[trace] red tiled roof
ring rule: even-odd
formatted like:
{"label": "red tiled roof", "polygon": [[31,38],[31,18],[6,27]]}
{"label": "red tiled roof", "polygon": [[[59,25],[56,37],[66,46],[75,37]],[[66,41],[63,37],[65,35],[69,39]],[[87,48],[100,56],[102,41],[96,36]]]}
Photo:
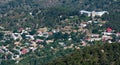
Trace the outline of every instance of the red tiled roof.
{"label": "red tiled roof", "polygon": [[21,52],[22,54],[26,54],[27,53],[27,49],[22,49]]}
{"label": "red tiled roof", "polygon": [[107,32],[112,32],[112,28],[108,27],[110,28],[107,28]]}

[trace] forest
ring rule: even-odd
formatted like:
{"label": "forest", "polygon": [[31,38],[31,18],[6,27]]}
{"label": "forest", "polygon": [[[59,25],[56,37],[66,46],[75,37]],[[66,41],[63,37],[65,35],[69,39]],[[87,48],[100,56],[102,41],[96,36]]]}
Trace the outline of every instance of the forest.
{"label": "forest", "polygon": [[120,51],[119,53],[120,47],[119,48],[120,44],[118,43],[109,44],[105,43],[107,44],[102,44],[89,47],[87,47],[81,50],[77,50],[73,53],[69,55],[65,56],[61,58],[61,57],[45,65],[119,65],[120,64],[119,60],[120,62]]}

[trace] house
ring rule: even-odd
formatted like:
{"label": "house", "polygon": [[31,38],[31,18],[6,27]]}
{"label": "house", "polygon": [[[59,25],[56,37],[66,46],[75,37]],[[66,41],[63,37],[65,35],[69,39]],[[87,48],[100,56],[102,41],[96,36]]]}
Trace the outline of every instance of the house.
{"label": "house", "polygon": [[77,33],[77,30],[72,30],[72,32]]}
{"label": "house", "polygon": [[42,33],[40,32],[44,33],[42,32],[47,32],[47,28],[45,27],[43,28],[39,28],[37,31],[37,33]]}
{"label": "house", "polygon": [[24,30],[21,26],[21,28],[19,28],[19,32],[22,32]]}
{"label": "house", "polygon": [[118,33],[117,31],[116,36],[119,37],[120,35],[119,31]]}
{"label": "house", "polygon": [[4,53],[3,49],[0,49],[0,53]]}
{"label": "house", "polygon": [[102,27],[104,25],[102,24],[98,24],[98,26]]}
{"label": "house", "polygon": [[83,28],[87,26],[87,25],[88,24],[84,23],[79,24],[82,26],[80,27],[84,27]]}
{"label": "house", "polygon": [[110,40],[108,40],[108,43],[114,43]]}
{"label": "house", "polygon": [[20,62],[18,60],[14,63],[18,64]]}
{"label": "house", "polygon": [[91,25],[92,21],[91,20],[86,23],[90,23]]}
{"label": "house", "polygon": [[54,50],[54,47],[51,46],[50,48],[53,50]]}
{"label": "house", "polygon": [[43,33],[39,31],[38,35],[36,35],[42,37],[43,35]]}
{"label": "house", "polygon": [[65,50],[69,47],[64,47],[64,51]]}
{"label": "house", "polygon": [[31,46],[36,47],[37,47],[38,43],[37,45],[36,42],[32,42]]}
{"label": "house", "polygon": [[88,34],[87,36],[89,37],[85,39],[88,41],[92,41],[90,42],[95,41],[100,41],[101,39],[99,34]]}
{"label": "house", "polygon": [[44,48],[44,45],[40,45],[42,44],[38,45],[41,47],[39,48]]}
{"label": "house", "polygon": [[111,36],[103,35],[102,38],[103,41],[105,41],[113,39]]}
{"label": "house", "polygon": [[99,41],[103,39],[100,38],[86,38],[86,40],[91,42],[94,41]]}
{"label": "house", "polygon": [[103,21],[100,23],[104,24],[108,21]]}
{"label": "house", "polygon": [[24,47],[21,51],[22,54],[25,54],[29,52],[29,50],[25,48]]}
{"label": "house", "polygon": [[41,39],[36,39],[36,43],[40,43],[45,41]]}
{"label": "house", "polygon": [[117,41],[120,43],[120,40]]}
{"label": "house", "polygon": [[108,27],[106,30],[106,32],[111,33],[113,31],[112,28]]}
{"label": "house", "polygon": [[14,40],[18,40],[16,39],[22,40],[21,34],[19,33],[12,33],[12,36]]}
{"label": "house", "polygon": [[86,13],[84,14],[88,14],[88,17],[92,16],[90,17],[94,18],[96,16],[102,17],[101,16],[106,13],[109,14],[109,12],[107,11],[102,11],[98,12],[94,11],[90,12],[90,11],[81,10],[80,13],[82,14]]}
{"label": "house", "polygon": [[73,39],[71,37],[67,39],[70,41]]}
{"label": "house", "polygon": [[10,31],[0,31],[1,32],[6,34],[4,35],[11,35],[13,33]]}
{"label": "house", "polygon": [[37,48],[35,47],[34,47],[29,47],[30,51],[31,49],[33,53]]}
{"label": "house", "polygon": [[31,43],[26,42],[25,45],[29,46]]}
{"label": "house", "polygon": [[98,34],[89,34],[88,37],[97,38],[99,38],[100,35]]}
{"label": "house", "polygon": [[51,31],[54,33],[58,32],[54,29]]}
{"label": "house", "polygon": [[81,47],[75,46],[75,49],[79,50],[80,48]]}
{"label": "house", "polygon": [[48,32],[49,35],[53,35],[53,32]]}
{"label": "house", "polygon": [[62,46],[65,46],[65,44],[66,43],[62,42],[57,43]]}
{"label": "house", "polygon": [[1,26],[0,25],[0,29],[4,30],[5,28]]}
{"label": "house", "polygon": [[83,46],[86,46],[88,44],[84,41],[83,40],[80,44]]}
{"label": "house", "polygon": [[53,40],[46,40],[46,42],[47,44],[52,43],[55,41]]}
{"label": "house", "polygon": [[103,35],[112,35],[114,33],[108,32],[102,32]]}
{"label": "house", "polygon": [[23,29],[21,32],[21,34],[25,33],[28,34],[28,31],[27,31]]}
{"label": "house", "polygon": [[26,27],[25,30],[27,31],[31,31],[31,28],[30,27]]}
{"label": "house", "polygon": [[16,59],[20,58],[20,55],[14,55],[15,60]]}
{"label": "house", "polygon": [[100,22],[97,21],[92,21],[96,24]]}
{"label": "house", "polygon": [[73,48],[74,46],[74,44],[71,44],[71,45],[66,48]]}
{"label": "house", "polygon": [[29,39],[34,40],[35,39],[34,36],[30,35],[25,35],[27,39]]}
{"label": "house", "polygon": [[105,52],[102,48],[101,52],[104,53]]}
{"label": "house", "polygon": [[13,43],[17,46],[21,44],[20,42],[15,42]]}

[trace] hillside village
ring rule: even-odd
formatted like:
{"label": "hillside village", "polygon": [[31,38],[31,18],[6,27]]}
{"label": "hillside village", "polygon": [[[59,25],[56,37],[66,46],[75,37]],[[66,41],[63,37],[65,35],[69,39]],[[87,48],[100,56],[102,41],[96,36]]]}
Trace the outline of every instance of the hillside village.
{"label": "hillside village", "polygon": [[21,27],[18,29],[14,31],[8,31],[3,27],[1,25],[0,30],[0,58],[1,62],[3,61],[12,60],[16,63],[18,63],[25,59],[27,55],[34,54],[39,58],[45,59],[44,58],[48,57],[46,56],[55,56],[55,58],[58,56],[62,56],[62,55],[71,53],[71,51],[81,49],[85,46],[90,46],[96,44],[98,43],[96,42],[101,42],[101,44],[108,43],[120,42],[120,32],[117,32],[110,27],[106,28],[103,28],[103,26],[106,22],[110,22],[109,21],[105,21],[100,18],[96,18],[93,20],[82,21],[80,22],[74,20],[78,19],[78,16],[69,16],[69,18],[64,19],[66,20],[61,20],[61,24],[59,25],[55,25],[56,28],[52,28],[44,27],[34,29],[29,27],[24,27],[26,28]]}

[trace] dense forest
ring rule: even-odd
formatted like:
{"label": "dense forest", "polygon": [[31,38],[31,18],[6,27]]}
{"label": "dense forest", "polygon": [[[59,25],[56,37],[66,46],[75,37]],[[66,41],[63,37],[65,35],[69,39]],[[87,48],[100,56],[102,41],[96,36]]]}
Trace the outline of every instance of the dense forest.
{"label": "dense forest", "polygon": [[70,55],[65,56],[61,58],[59,58],[55,60],[50,63],[46,64],[47,65],[120,65],[120,61],[119,63],[120,59],[120,51],[119,53],[120,47],[119,48],[120,44],[118,43],[114,43],[112,44],[106,44],[93,46],[84,48],[85,49],[75,51],[75,52]]}

